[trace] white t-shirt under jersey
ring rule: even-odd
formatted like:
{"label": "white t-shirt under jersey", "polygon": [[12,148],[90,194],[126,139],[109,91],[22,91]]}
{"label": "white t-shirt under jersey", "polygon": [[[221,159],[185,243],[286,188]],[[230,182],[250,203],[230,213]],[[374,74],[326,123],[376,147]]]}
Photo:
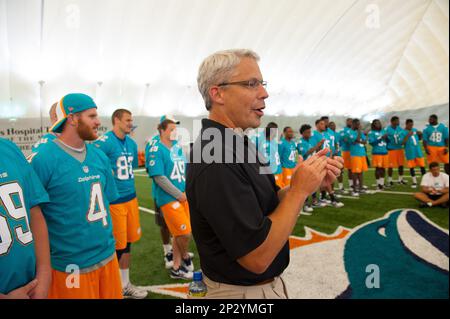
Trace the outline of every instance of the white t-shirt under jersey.
{"label": "white t-shirt under jersey", "polygon": [[439,176],[435,177],[430,173],[428,173],[423,176],[421,183],[421,186],[430,187],[432,187],[438,191],[449,187],[449,177],[450,176],[445,173],[440,173]]}

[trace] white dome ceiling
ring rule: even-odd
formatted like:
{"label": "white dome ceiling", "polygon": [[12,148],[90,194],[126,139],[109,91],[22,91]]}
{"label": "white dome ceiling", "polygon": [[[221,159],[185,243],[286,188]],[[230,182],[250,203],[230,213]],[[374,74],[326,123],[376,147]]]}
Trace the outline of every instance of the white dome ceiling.
{"label": "white dome ceiling", "polygon": [[83,92],[95,97],[101,114],[108,115],[119,106],[132,109],[136,115],[157,116],[167,112],[195,117],[206,112],[196,86],[197,67],[206,56],[217,50],[233,48],[251,48],[261,56],[261,69],[269,85],[268,114],[289,116],[322,114],[358,116],[371,113],[413,109],[447,103],[449,99],[449,0],[278,0],[0,0],[0,117],[35,117],[46,113],[52,103],[68,92]]}

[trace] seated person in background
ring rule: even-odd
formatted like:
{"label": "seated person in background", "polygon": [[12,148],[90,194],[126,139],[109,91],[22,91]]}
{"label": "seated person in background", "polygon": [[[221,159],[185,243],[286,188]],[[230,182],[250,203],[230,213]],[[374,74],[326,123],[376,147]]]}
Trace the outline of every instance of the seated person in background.
{"label": "seated person in background", "polygon": [[440,206],[448,209],[449,193],[449,176],[445,173],[440,172],[440,167],[438,163],[434,162],[429,165],[430,172],[424,175],[421,182],[422,192],[414,194],[414,197],[422,203],[421,207],[427,207]]}

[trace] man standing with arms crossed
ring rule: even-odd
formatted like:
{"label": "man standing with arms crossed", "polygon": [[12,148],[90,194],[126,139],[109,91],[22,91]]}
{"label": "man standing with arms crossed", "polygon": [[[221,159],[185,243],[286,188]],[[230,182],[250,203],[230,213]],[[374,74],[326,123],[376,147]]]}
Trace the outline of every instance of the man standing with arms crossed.
{"label": "man standing with arms crossed", "polygon": [[123,293],[124,298],[142,299],[147,296],[147,292],[138,288],[131,284],[129,277],[129,271],[131,260],[131,244],[137,242],[141,237],[141,231],[139,213],[139,207],[137,199],[133,169],[138,167],[138,148],[136,143],[132,138],[128,136],[131,132],[133,127],[133,121],[131,112],[124,109],[118,109],[113,112],[112,119],[113,129],[99,138],[94,144],[104,152],[110,161],[120,198],[110,203],[110,208],[113,227],[113,231],[116,242],[116,251],[119,262]]}
{"label": "man standing with arms crossed", "polygon": [[387,146],[386,139],[387,139],[387,135],[385,131],[382,127],[381,120],[376,119],[371,122],[371,130],[368,134],[368,142],[372,147],[372,165],[375,170],[375,176],[377,184],[379,190],[383,190],[385,186],[385,179],[386,169],[389,168],[389,162]]}
{"label": "man standing with arms crossed", "polygon": [[398,172],[399,176],[398,183],[406,185],[408,183],[403,180],[404,168],[404,160],[405,156],[402,141],[403,130],[400,126],[399,117],[395,116],[391,118],[391,125],[386,128],[387,136],[387,146],[389,159],[388,180],[389,186],[393,186],[392,176],[394,168],[398,168]]}
{"label": "man standing with arms crossed", "polygon": [[422,137],[422,133],[415,128],[414,127],[414,121],[411,119],[407,119],[405,125],[405,129],[402,136],[402,143],[405,147],[405,153],[407,161],[408,168],[410,169],[410,173],[413,181],[411,188],[417,188],[417,179],[415,170],[416,166],[420,168],[422,176],[426,174],[425,164],[425,160],[419,142]]}

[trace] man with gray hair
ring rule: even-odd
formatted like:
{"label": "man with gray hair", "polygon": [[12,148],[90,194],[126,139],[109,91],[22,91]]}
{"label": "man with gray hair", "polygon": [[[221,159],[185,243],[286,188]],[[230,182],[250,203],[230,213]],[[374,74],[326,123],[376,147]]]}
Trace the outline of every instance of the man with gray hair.
{"label": "man with gray hair", "polygon": [[191,214],[191,226],[198,250],[205,282],[208,289],[207,298],[288,298],[287,289],[281,275],[289,263],[289,247],[288,240],[306,199],[319,188],[331,184],[341,172],[342,158],[328,159],[325,155],[330,150],[324,149],[298,165],[292,177],[291,186],[281,189],[275,183],[274,177],[257,155],[255,146],[242,131],[260,126],[268,96],[266,85],[258,65],[259,56],[250,50],[229,50],[215,53],[204,60],[199,69],[198,86],[209,112],[209,119],[204,119],[199,137],[193,146],[190,162],[187,167],[186,192]]}

